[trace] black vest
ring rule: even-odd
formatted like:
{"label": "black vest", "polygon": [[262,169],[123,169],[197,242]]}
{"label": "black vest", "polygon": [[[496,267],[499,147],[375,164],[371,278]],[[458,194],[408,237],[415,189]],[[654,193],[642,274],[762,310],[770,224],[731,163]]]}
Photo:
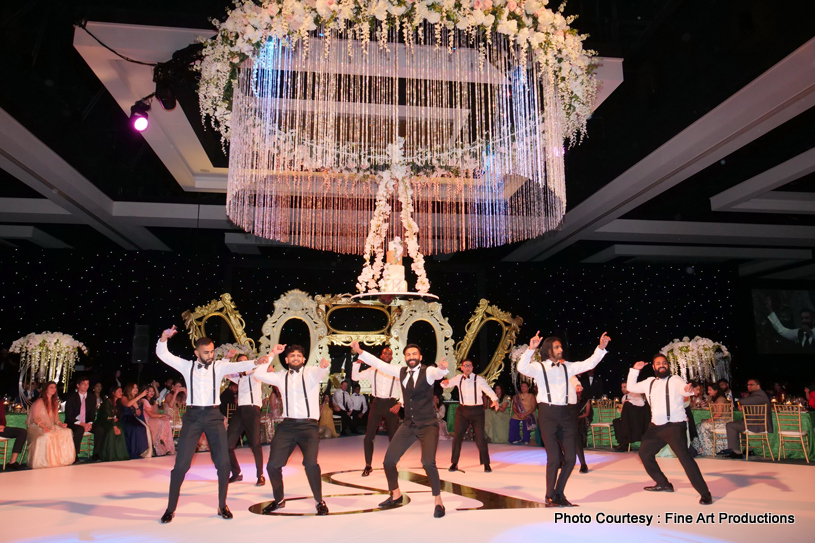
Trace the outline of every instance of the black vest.
{"label": "black vest", "polygon": [[402,388],[402,396],[405,408],[405,415],[404,422],[407,426],[416,427],[428,426],[436,423],[436,417],[433,399],[433,395],[434,390],[432,385],[428,384],[426,376],[426,367],[422,366],[418,373],[413,391],[406,389],[404,382],[408,373],[408,369],[405,365],[400,372],[400,384]]}

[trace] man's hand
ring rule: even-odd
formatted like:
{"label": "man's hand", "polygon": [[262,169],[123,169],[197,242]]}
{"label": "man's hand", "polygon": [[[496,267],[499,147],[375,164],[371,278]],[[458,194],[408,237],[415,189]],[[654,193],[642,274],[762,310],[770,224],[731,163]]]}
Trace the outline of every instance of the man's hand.
{"label": "man's hand", "polygon": [[121,435],[121,431],[118,426],[114,426],[113,428],[115,436],[116,435]]}
{"label": "man's hand", "polygon": [[767,296],[764,301],[765,303],[765,308],[767,311],[768,315],[774,313],[774,310],[771,297]]}
{"label": "man's hand", "polygon": [[0,425],[0,433],[4,431],[5,427],[4,425]]}
{"label": "man's hand", "polygon": [[445,358],[443,357],[439,363],[439,365],[438,367],[443,370],[447,370],[448,368],[448,364]]}
{"label": "man's hand", "polygon": [[224,358],[231,361],[237,354],[237,350],[233,349],[230,349],[226,354]]}
{"label": "man's hand", "polygon": [[[271,355],[267,354],[259,358],[255,361],[255,366],[257,366],[268,363],[270,360]],[[270,366],[271,368],[271,363]]]}
{"label": "man's hand", "polygon": [[272,364],[268,364],[266,372],[269,373],[276,371],[275,370]]}
{"label": "man's hand", "polygon": [[646,362],[642,361],[637,361],[633,367],[633,369],[640,371],[638,370],[640,370],[647,365]]}
{"label": "man's hand", "polygon": [[493,400],[490,407],[495,410],[497,410],[499,406],[498,402]]}
{"label": "man's hand", "polygon": [[79,426],[82,426],[85,432],[90,432],[92,425],[92,423],[84,423]]}
{"label": "man's hand", "polygon": [[322,358],[320,362],[320,367],[323,369],[325,369],[329,367],[330,366],[330,362],[328,359],[324,358]]}
{"label": "man's hand", "polygon": [[398,414],[399,411],[401,406],[398,403],[393,406],[393,407],[389,409],[390,412],[394,414]]}
{"label": "man's hand", "polygon": [[529,345],[529,349],[533,350],[538,348],[542,340],[542,339],[539,335],[540,331],[537,331],[535,335],[530,340]]}
{"label": "man's hand", "polygon": [[604,332],[600,339],[600,342],[599,347],[601,350],[605,350],[607,346],[611,339],[610,338],[607,334],[608,333]]}
{"label": "man's hand", "polygon": [[693,393],[694,388],[693,384],[689,383],[684,387],[685,392],[692,393]]}
{"label": "man's hand", "polygon": [[449,384],[449,379],[443,379],[441,383],[442,387],[447,387]]}
{"label": "man's hand", "polygon": [[160,341],[165,342],[170,338],[177,334],[178,331],[175,325],[173,325],[172,328],[164,330],[161,335]]}
{"label": "man's hand", "polygon": [[270,353],[270,356],[275,356],[279,355],[284,352],[285,349],[287,344],[276,344],[272,349]]}
{"label": "man's hand", "polygon": [[353,351],[358,355],[362,354],[364,352],[361,348],[358,342],[359,341],[352,341],[351,345],[350,346]]}

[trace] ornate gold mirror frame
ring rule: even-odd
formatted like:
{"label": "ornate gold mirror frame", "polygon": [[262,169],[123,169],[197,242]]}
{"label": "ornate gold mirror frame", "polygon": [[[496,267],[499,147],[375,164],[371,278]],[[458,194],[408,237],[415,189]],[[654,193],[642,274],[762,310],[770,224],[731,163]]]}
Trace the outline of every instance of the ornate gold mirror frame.
{"label": "ornate gold mirror frame", "polygon": [[523,321],[522,317],[512,317],[511,313],[503,311],[493,305],[489,305],[489,300],[481,299],[477,308],[465,328],[465,337],[456,345],[455,356],[458,367],[464,358],[466,358],[477,336],[485,324],[489,322],[496,322],[502,327],[502,337],[488,365],[480,375],[492,386],[504,369],[504,360],[514,344]]}
{"label": "ornate gold mirror frame", "polygon": [[212,317],[219,317],[225,320],[238,344],[249,346],[254,352],[256,343],[245,334],[245,322],[236,307],[229,293],[220,295],[220,300],[213,300],[205,305],[196,307],[194,311],[186,311],[182,314],[191,342],[194,348],[196,340],[202,337],[206,337],[205,328],[206,321]]}

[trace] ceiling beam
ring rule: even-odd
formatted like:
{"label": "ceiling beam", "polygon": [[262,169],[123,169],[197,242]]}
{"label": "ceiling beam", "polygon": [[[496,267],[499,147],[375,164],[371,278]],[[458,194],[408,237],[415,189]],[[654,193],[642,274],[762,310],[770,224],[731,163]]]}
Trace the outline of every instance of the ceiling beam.
{"label": "ceiling beam", "polygon": [[33,226],[13,225],[0,225],[0,239],[7,240],[19,240],[28,241],[44,248],[53,249],[69,249],[73,247]]}
{"label": "ceiling beam", "polygon": [[567,213],[561,231],[522,244],[503,260],[516,261],[544,261],[595,231],[708,167],[815,105],[815,65],[811,62],[815,55],[815,38],[805,44],[715,108]]}
{"label": "ceiling beam", "polygon": [[811,250],[799,249],[786,249],[729,247],[661,245],[636,245],[616,244],[581,261],[585,263],[606,263],[618,257],[633,257],[661,259],[723,261],[733,259],[771,259],[808,260],[812,258],[813,254]]}

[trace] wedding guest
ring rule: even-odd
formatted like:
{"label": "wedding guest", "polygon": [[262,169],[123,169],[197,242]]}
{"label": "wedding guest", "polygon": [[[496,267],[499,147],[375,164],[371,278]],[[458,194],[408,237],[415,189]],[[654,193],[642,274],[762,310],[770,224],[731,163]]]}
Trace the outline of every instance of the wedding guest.
{"label": "wedding guest", "polygon": [[334,411],[341,417],[342,429],[343,435],[350,435],[352,431],[356,429],[352,416],[353,406],[350,394],[348,392],[348,381],[343,381],[338,389],[333,393],[332,402]]}
{"label": "wedding guest", "polygon": [[165,381],[164,385],[159,393],[159,396],[157,401],[160,405],[163,404],[165,399],[168,394],[172,392],[175,383],[173,378],[169,377]]}
{"label": "wedding guest", "polygon": [[155,407],[158,395],[154,386],[150,385],[145,389],[146,394],[141,403],[146,422],[151,434],[151,439],[157,456],[171,455],[175,454],[175,447],[173,438],[172,421],[168,414],[158,413],[158,409]]}
{"label": "wedding guest", "polygon": [[446,416],[446,407],[443,403],[438,395],[434,395],[434,407],[439,428],[439,439],[448,440],[453,439],[448,432]]}
{"label": "wedding guest", "polygon": [[775,399],[778,404],[781,404],[787,401],[788,397],[787,392],[785,387],[780,384],[781,383],[776,382],[773,386],[772,398]]}
{"label": "wedding guest", "polygon": [[805,400],[807,403],[809,409],[815,409],[815,383],[809,385],[809,386],[805,388]]}
{"label": "wedding guest", "polygon": [[97,412],[105,398],[102,393],[103,387],[101,382],[97,382],[94,386],[92,390],[94,399],[95,399]]}
{"label": "wedding guest", "polygon": [[72,431],[75,451],[78,457],[79,449],[85,433],[91,432],[96,412],[96,400],[89,392],[89,378],[82,376],[76,380],[76,390],[67,396],[65,407],[65,421],[68,428]]}
{"label": "wedding guest", "polygon": [[130,456],[127,449],[125,433],[119,418],[119,402],[122,397],[122,388],[114,385],[110,389],[108,398],[103,401],[98,411],[95,426],[101,430],[102,437],[97,446],[99,457],[101,461],[116,461],[129,460]]}
{"label": "wedding guest", "polygon": [[[571,376],[570,381],[575,381],[573,385],[576,393],[576,397],[573,404],[569,403],[575,419],[575,449],[580,466],[579,473],[589,473],[584,451],[587,444],[587,435],[590,425],[592,409],[590,399],[587,393],[587,389],[582,384],[584,381],[577,376]],[[593,383],[600,383],[596,379]]]}
{"label": "wedding guest", "polygon": [[142,458],[148,458],[152,456],[151,436],[143,417],[143,412],[140,401],[148,394],[146,390],[139,392],[138,387],[135,383],[130,383],[124,387],[124,394],[120,401],[120,412],[125,431],[127,447],[131,459]]}
{"label": "wedding guest", "polygon": [[366,433],[360,429],[366,427],[368,407],[366,398],[361,393],[361,388],[358,384],[353,387],[353,393],[351,394],[352,408],[351,418],[352,420],[352,428],[355,433]]}
{"label": "wedding guest", "polygon": [[59,400],[56,383],[52,381],[42,387],[41,396],[31,405],[26,421],[28,433],[28,458],[27,465],[33,469],[71,465],[76,460],[76,452],[73,441],[73,434],[66,424],[61,422],[59,416]]}
{"label": "wedding guest", "polygon": [[18,456],[22,450],[27,438],[27,430],[23,428],[8,427],[6,422],[4,402],[0,400],[0,437],[2,437],[15,440],[13,446],[9,464],[7,464],[7,468],[13,470],[23,469],[17,461]]}
{"label": "wedding guest", "polygon": [[690,403],[689,405],[691,409],[703,409],[707,407],[707,396],[702,389],[702,385],[697,382],[692,382],[693,386],[694,395],[690,399]]}
{"label": "wedding guest", "polygon": [[613,425],[618,446],[613,449],[619,452],[627,452],[630,443],[640,441],[649,426],[651,419],[651,415],[650,408],[645,401],[645,398],[643,394],[628,392],[627,383],[623,382],[621,386],[622,394],[622,399],[621,416],[613,420]]}
{"label": "wedding guest", "polygon": [[115,385],[121,387],[122,385],[120,378],[121,378],[121,370],[117,369],[114,376],[114,381]]}
{"label": "wedding guest", "polygon": [[728,401],[732,402],[733,399],[729,381],[723,378],[718,381],[718,388],[720,392],[726,399]]}
{"label": "wedding guest", "polygon": [[509,433],[509,439],[510,443],[518,443],[523,442],[524,445],[528,445],[530,441],[531,433],[536,427],[536,420],[535,413],[537,406],[535,395],[530,392],[528,383],[522,382],[519,387],[520,392],[514,396],[512,402],[513,410],[513,414],[510,420]]}
{"label": "wedding guest", "polygon": [[328,393],[323,393],[320,410],[319,429],[319,437],[322,439],[338,437],[335,427],[333,418],[334,412],[331,402],[330,397]]}
{"label": "wedding guest", "polygon": [[509,443],[509,430],[511,415],[510,408],[510,398],[504,393],[503,388],[500,384],[495,384],[494,391],[498,399],[498,407],[495,409],[487,409],[485,413],[485,429],[490,443]]}
{"label": "wedding guest", "polygon": [[275,434],[275,425],[282,420],[282,406],[280,393],[277,387],[271,387],[271,391],[267,398],[264,399],[264,404],[268,406],[268,412],[261,415],[261,424],[265,431],[266,444],[271,441]]}
{"label": "wedding guest", "polygon": [[720,451],[725,449],[724,440],[720,440],[717,450],[713,450],[713,435],[714,429],[721,433],[725,432],[725,426],[728,421],[723,418],[725,414],[723,408],[719,407],[730,403],[727,399],[722,391],[710,385],[707,389],[712,418],[703,421],[697,425],[698,438],[693,441],[693,447],[703,456],[713,456]]}
{"label": "wedding guest", "polygon": [[[727,442],[729,446],[718,455],[736,459],[743,457],[741,450],[740,434],[745,432],[745,430],[756,432],[763,430],[761,426],[752,425],[746,429],[744,419],[737,421],[731,421],[726,424]],[[773,429],[772,407],[771,402],[767,395],[761,388],[759,379],[751,379],[747,381],[748,395],[740,400],[740,405],[765,405],[766,427],[766,431],[772,433]]]}

